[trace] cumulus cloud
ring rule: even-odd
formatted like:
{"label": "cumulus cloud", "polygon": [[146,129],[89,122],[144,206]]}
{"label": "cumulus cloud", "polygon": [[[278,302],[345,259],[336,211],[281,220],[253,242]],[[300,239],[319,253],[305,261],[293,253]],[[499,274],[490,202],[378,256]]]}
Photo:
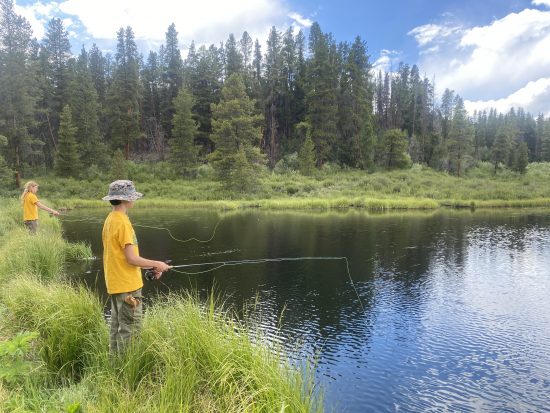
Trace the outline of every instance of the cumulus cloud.
{"label": "cumulus cloud", "polygon": [[58,4],[55,2],[50,2],[46,4],[39,1],[29,5],[23,6],[15,4],[14,7],[14,11],[19,15],[25,18],[31,26],[34,35],[39,40],[43,38],[45,34],[47,24],[55,15],[58,11]]}
{"label": "cumulus cloud", "polygon": [[153,7],[150,2],[130,0],[96,0],[92,2],[88,0],[66,0],[59,3],[59,8],[63,13],[78,18],[91,37],[97,39],[115,39],[117,30],[121,27],[131,26],[137,39],[148,42],[151,46],[157,46],[164,41],[166,31],[169,25],[174,23],[179,34],[180,45],[187,45],[193,40],[198,44],[216,44],[227,39],[232,32],[238,39],[245,30],[254,38],[265,39],[272,25],[282,28],[291,25],[306,26],[310,24],[309,20],[287,9],[283,0],[272,1],[268,0],[203,0],[195,2],[175,2],[171,0],[156,0]]}
{"label": "cumulus cloud", "polygon": [[550,78],[541,78],[535,81],[531,81],[522,88],[504,98],[493,100],[465,101],[465,106],[469,112],[487,110],[490,108],[495,108],[502,113],[506,112],[511,108],[518,108],[516,107],[528,108],[531,113],[535,115],[541,113],[550,114]]}
{"label": "cumulus cloud", "polygon": [[[533,9],[525,9],[518,13],[512,13],[483,26],[468,28],[447,24],[437,25],[433,24],[417,27],[408,33],[415,37],[420,50],[420,65],[425,72],[435,75],[437,89],[451,88],[467,100],[480,105],[482,101],[503,105],[507,102],[511,104],[521,98],[525,109],[534,112],[540,107],[537,103],[544,95],[536,95],[537,91],[534,85],[541,86],[545,82],[536,82],[546,78],[550,72],[550,11]],[[535,0],[540,4],[550,3],[550,0]],[[527,93],[531,94],[530,98],[525,97]]]}
{"label": "cumulus cloud", "polygon": [[550,7],[550,0],[533,0],[532,4],[535,5],[541,6],[541,5]]}
{"label": "cumulus cloud", "polygon": [[289,9],[286,0],[203,0],[196,2],[175,2],[171,0],[155,0],[154,3],[131,0],[62,0],[56,1],[40,0],[32,4],[16,7],[17,12],[29,21],[38,40],[43,38],[48,21],[53,17],[65,18],[65,29],[71,24],[70,37],[91,38],[101,46],[108,47],[116,37],[116,32],[122,27],[131,26],[133,30],[139,47],[149,50],[158,48],[165,41],[165,34],[169,25],[174,23],[179,34],[180,48],[185,49],[193,39],[197,46],[205,44],[217,44],[227,39],[232,32],[238,40],[245,29],[253,39],[266,40],[273,25],[282,31],[291,26],[295,32],[313,25],[311,20]]}
{"label": "cumulus cloud", "polygon": [[408,34],[414,36],[419,46],[422,47],[433,43],[442,41],[457,32],[460,31],[460,27],[455,27],[443,25],[431,24],[421,26],[417,27],[411,30]]}
{"label": "cumulus cloud", "polygon": [[289,14],[289,17],[295,21],[301,27],[303,27],[308,28],[312,26],[313,22],[312,20],[304,17],[297,13],[294,12]]}
{"label": "cumulus cloud", "polygon": [[388,72],[393,72],[397,68],[402,56],[402,52],[399,51],[383,49],[381,50],[379,58],[373,63],[372,68],[375,73],[379,71]]}

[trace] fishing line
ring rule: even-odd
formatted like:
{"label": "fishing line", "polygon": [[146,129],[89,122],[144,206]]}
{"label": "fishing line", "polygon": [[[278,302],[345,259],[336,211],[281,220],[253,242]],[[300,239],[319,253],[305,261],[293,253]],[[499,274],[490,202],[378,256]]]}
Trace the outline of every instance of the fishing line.
{"label": "fishing line", "polygon": [[[151,229],[162,230],[166,231],[171,238],[176,241],[182,243],[186,243],[191,241],[195,241],[199,243],[207,243],[213,240],[216,234],[217,229],[220,224],[222,220],[221,218],[216,224],[214,228],[211,236],[209,239],[203,240],[193,237],[183,240],[178,238],[173,235],[170,229],[162,227],[151,226],[143,224],[131,223],[135,227],[139,227]],[[73,219],[67,219],[65,218],[61,221],[68,222],[78,222],[95,223],[102,224],[104,221],[91,218]]]}
{"label": "fishing line", "polygon": [[[225,261],[201,263],[185,264],[172,266],[170,270],[180,274],[191,275],[196,275],[211,272],[226,266],[231,266],[251,264],[257,264],[269,262],[297,261],[310,260],[344,260],[346,264],[346,270],[351,285],[358,299],[360,305],[363,311],[365,310],[360,295],[351,276],[349,265],[349,261],[347,257],[313,257],[296,257],[274,258],[253,259],[233,261]],[[215,265],[215,267],[203,271],[191,272],[177,270],[174,268],[186,268],[195,267],[212,266]]]}
{"label": "fishing line", "polygon": [[[348,257],[296,257],[274,258],[251,259],[235,261],[224,261],[200,263],[187,264],[172,266],[170,271],[186,275],[197,275],[212,272],[226,266],[231,266],[253,264],[257,264],[269,262],[298,261],[309,260],[344,260],[346,264],[346,270],[351,285],[358,299],[360,305],[363,311],[365,310],[358,291],[351,275]],[[201,243],[207,243],[213,240],[216,234],[217,229],[222,220],[220,219],[216,224],[210,238],[206,240],[200,240],[194,237],[184,240],[174,237],[170,230],[167,228],[132,223],[133,226],[166,231],[171,238],[177,242],[186,243],[191,241],[195,241]],[[177,270],[175,268],[203,267],[206,266],[215,266],[215,267],[200,271],[196,271],[192,272]],[[62,220],[69,222],[80,222],[101,223],[102,221],[85,218],[84,219],[66,220]]]}
{"label": "fishing line", "polygon": [[163,230],[167,232],[170,237],[174,240],[178,242],[185,243],[192,241],[195,241],[201,243],[207,243],[213,240],[215,236],[216,232],[217,229],[222,220],[220,219],[216,224],[213,231],[212,235],[209,239],[205,240],[200,240],[194,237],[184,240],[179,239],[173,236],[171,232],[168,228],[151,226],[141,224],[137,224],[133,223],[132,225],[138,227],[148,228],[152,229]]}

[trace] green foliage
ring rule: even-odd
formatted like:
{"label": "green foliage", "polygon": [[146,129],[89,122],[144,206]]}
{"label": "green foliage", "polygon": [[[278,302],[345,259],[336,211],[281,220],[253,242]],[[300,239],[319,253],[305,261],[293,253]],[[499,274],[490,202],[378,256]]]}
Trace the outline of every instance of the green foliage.
{"label": "green foliage", "polygon": [[94,164],[104,167],[108,164],[107,148],[100,136],[99,123],[99,117],[100,109],[98,101],[98,95],[93,82],[92,75],[88,66],[88,55],[83,47],[74,69],[73,78],[69,84],[69,93],[73,122],[77,130],[76,132],[80,162],[84,167],[88,167]]}
{"label": "green foliage", "polygon": [[467,117],[467,113],[464,106],[463,100],[459,97],[457,97],[453,111],[453,116],[450,127],[448,145],[448,151],[452,170],[456,172],[457,176],[461,176],[461,174],[469,166],[473,149],[473,128]]}
{"label": "green foliage", "polygon": [[498,134],[494,143],[492,147],[492,154],[494,165],[494,170],[496,174],[498,167],[500,163],[506,163],[509,157],[511,148],[510,138],[503,129]]}
{"label": "green foliage", "polygon": [[79,403],[77,401],[66,406],[66,412],[69,413],[81,413],[82,411],[82,405]]}
{"label": "green foliage", "polygon": [[121,149],[117,149],[113,155],[109,176],[111,182],[116,180],[123,179],[128,179],[128,163]]}
{"label": "green foliage", "polygon": [[2,155],[0,155],[0,187],[2,187],[6,188],[10,186],[13,186],[12,180],[13,174],[14,176],[14,171],[10,169]]}
{"label": "green foliage", "polygon": [[111,141],[113,149],[120,149],[125,148],[128,155],[131,144],[140,137],[140,114],[139,110],[141,95],[141,85],[139,79],[139,75],[138,64],[139,58],[132,28],[128,26],[126,29],[120,28],[117,34],[117,40],[116,67],[111,86],[108,93],[109,111]]}
{"label": "green foliage", "polygon": [[307,118],[311,126],[311,136],[315,144],[317,165],[322,165],[325,161],[334,159],[333,149],[337,136],[337,120],[338,68],[335,43],[331,36],[323,33],[318,23],[314,23],[310,28],[309,45],[312,56],[307,65],[307,72],[306,101],[308,109]]}
{"label": "green foliage", "polygon": [[65,177],[75,177],[78,175],[80,168],[80,164],[78,156],[77,146],[75,136],[77,129],[73,125],[71,108],[67,105],[63,109],[60,120],[58,151],[56,155],[55,170],[57,175]]}
{"label": "green foliage", "polygon": [[294,171],[298,171],[299,167],[298,158],[298,152],[294,152],[284,156],[282,159],[277,162],[273,170],[273,172],[280,174],[282,173],[286,173]]}
{"label": "green foliage", "polygon": [[26,377],[32,370],[36,364],[27,359],[27,355],[30,350],[30,343],[39,336],[39,332],[20,332],[14,337],[8,340],[0,341],[0,380],[12,385]]}
{"label": "green foliage", "polygon": [[37,160],[41,154],[39,140],[29,132],[36,127],[35,107],[38,97],[34,88],[33,67],[30,63],[32,31],[31,26],[26,19],[16,14],[13,1],[2,1],[0,5],[0,45],[3,45],[0,52],[1,65],[0,78],[0,134],[7,138],[7,147],[5,151],[5,159],[9,166],[17,171],[21,171],[25,164],[33,160]]}
{"label": "green foliage", "polygon": [[[246,94],[244,83],[239,75],[233,74],[226,82],[222,91],[222,99],[218,105],[213,105],[212,111],[213,115],[212,122],[213,128],[212,139],[216,145],[215,151],[209,155],[209,159],[217,174],[219,180],[224,184],[227,189],[240,191],[253,190],[257,185],[258,174],[254,173],[265,162],[259,151],[258,145],[261,135],[260,131],[257,126],[258,118],[254,113],[255,112],[253,103]],[[240,181],[246,177],[248,181]]]}
{"label": "green foliage", "polygon": [[315,157],[315,150],[311,135],[308,131],[304,142],[298,154],[298,166],[300,173],[307,176],[313,174],[315,167],[316,162]]}
{"label": "green foliage", "polygon": [[169,142],[171,150],[170,160],[181,174],[185,175],[189,174],[190,169],[197,163],[198,147],[194,144],[194,140],[197,133],[197,125],[192,116],[192,98],[186,89],[181,89],[174,101],[175,113],[172,122],[173,127],[172,132],[172,138]]}
{"label": "green foliage", "polygon": [[383,134],[380,140],[378,152],[379,152],[379,159],[382,166],[389,170],[410,167],[411,161],[407,153],[407,138],[405,132],[397,129],[390,129]]}
{"label": "green foliage", "polygon": [[528,148],[526,142],[521,142],[516,145],[516,150],[514,151],[514,155],[512,161],[512,168],[513,170],[522,174],[525,174],[528,164]]}

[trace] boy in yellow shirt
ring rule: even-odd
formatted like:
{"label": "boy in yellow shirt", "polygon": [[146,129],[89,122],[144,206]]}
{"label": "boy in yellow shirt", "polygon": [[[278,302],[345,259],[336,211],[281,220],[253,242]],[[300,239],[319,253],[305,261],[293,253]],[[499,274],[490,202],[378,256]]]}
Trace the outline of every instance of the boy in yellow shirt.
{"label": "boy in yellow shirt", "polygon": [[135,334],[139,332],[141,326],[142,308],[142,298],[141,291],[143,284],[140,268],[152,268],[157,279],[161,277],[162,273],[172,268],[163,262],[151,260],[140,257],[136,235],[127,214],[129,209],[133,207],[135,201],[143,196],[141,193],[137,192],[132,181],[124,180],[118,180],[110,183],[108,195],[101,199],[110,202],[113,207],[112,211],[105,220],[102,233],[104,274],[108,294],[110,295],[111,303],[110,350],[113,354],[123,351],[130,342]]}
{"label": "boy in yellow shirt", "polygon": [[39,187],[38,183],[34,181],[30,181],[25,184],[23,194],[22,192],[21,198],[23,205],[23,220],[25,225],[31,234],[36,234],[38,226],[38,208],[39,208],[57,216],[59,212],[46,206],[39,201],[36,195]]}

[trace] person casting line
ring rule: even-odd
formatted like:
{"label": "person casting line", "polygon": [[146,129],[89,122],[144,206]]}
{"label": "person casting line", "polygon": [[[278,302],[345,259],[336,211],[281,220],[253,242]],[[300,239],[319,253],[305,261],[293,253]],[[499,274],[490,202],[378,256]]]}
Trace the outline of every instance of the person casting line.
{"label": "person casting line", "polygon": [[36,195],[39,188],[38,182],[30,181],[25,184],[23,192],[21,196],[21,200],[23,204],[23,220],[25,225],[31,234],[36,234],[38,227],[38,208],[48,212],[58,217],[59,212],[46,206],[39,201]]}
{"label": "person casting line", "polygon": [[113,208],[105,220],[102,232],[104,273],[107,291],[110,296],[111,307],[110,348],[111,354],[119,353],[125,349],[141,328],[142,308],[142,296],[141,291],[143,284],[140,268],[153,268],[156,280],[171,267],[165,263],[140,257],[136,235],[128,216],[128,210],[133,207],[135,201],[143,196],[141,193],[137,192],[132,181],[126,180],[118,180],[110,183],[108,195],[101,199],[110,202]]}

